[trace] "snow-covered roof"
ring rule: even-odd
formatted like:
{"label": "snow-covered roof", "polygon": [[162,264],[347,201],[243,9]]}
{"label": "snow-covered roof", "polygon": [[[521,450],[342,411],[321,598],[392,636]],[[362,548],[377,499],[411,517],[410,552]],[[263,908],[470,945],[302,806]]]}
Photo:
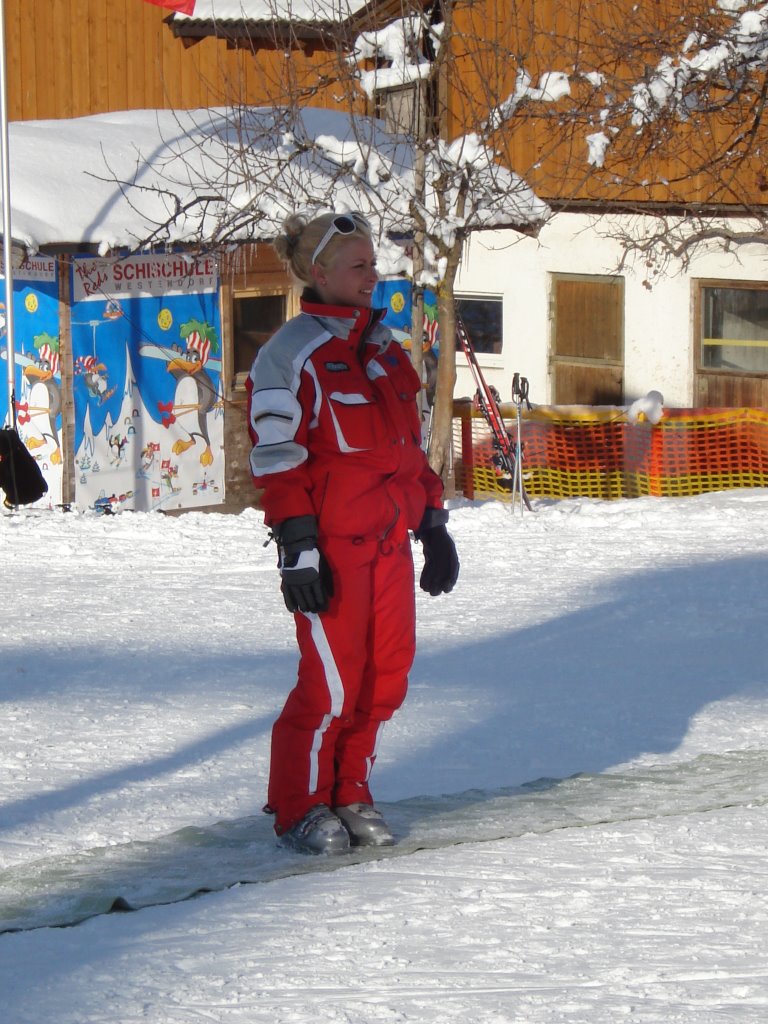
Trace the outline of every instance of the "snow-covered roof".
{"label": "snow-covered roof", "polygon": [[[72,251],[89,245],[101,253],[166,245],[206,246],[275,238],[287,214],[298,209],[311,214],[323,209],[360,210],[370,219],[379,238],[379,262],[386,273],[408,269],[402,247],[389,240],[390,235],[407,235],[411,229],[409,199],[414,190],[413,148],[407,137],[385,132],[382,121],[321,109],[305,108],[297,118],[278,108],[207,108],[184,111],[154,110],[116,112],[66,120],[13,122],[10,127],[12,233],[14,240],[31,252],[58,247]],[[464,228],[538,225],[548,216],[548,209],[519,177],[493,163],[493,156],[470,138],[445,147],[444,160],[460,175],[468,164],[478,192],[463,203],[468,213],[462,222],[438,213],[440,205],[428,196],[425,201],[434,212],[432,238]]]}
{"label": "snow-covered roof", "polygon": [[314,41],[323,45],[336,45],[340,37],[350,43],[363,31],[369,31],[406,15],[410,9],[419,10],[423,0],[349,0],[196,0],[192,14],[173,13],[167,20],[174,35],[189,41],[215,36],[256,50],[265,40],[270,45],[294,45],[299,41]]}
{"label": "snow-covered roof", "polygon": [[172,16],[172,23],[179,26],[203,22],[216,22],[222,25],[246,22],[259,23],[278,21],[301,22],[313,24],[329,23],[336,24],[343,23],[369,5],[370,0],[197,0],[192,15],[176,14]]}
{"label": "snow-covered roof", "polygon": [[[231,235],[236,239],[271,238],[288,211],[278,197],[270,200],[263,181],[246,179],[246,165],[236,168],[237,155],[250,154],[249,171],[273,176],[288,153],[280,148],[284,139],[277,112],[267,108],[238,111],[219,108],[182,111],[152,110],[115,112],[65,120],[14,122],[10,125],[12,227],[14,239],[33,251],[45,246],[92,245],[103,251],[136,245],[154,234],[158,242],[189,243],[215,238],[225,221],[246,210]],[[393,157],[393,139],[372,119],[351,122],[349,116],[330,111],[308,110],[301,121],[308,138],[341,144],[363,131],[375,151],[380,147]],[[321,201],[339,167],[308,158],[295,161],[296,193],[313,188]],[[339,203],[353,202],[341,183],[335,190]],[[216,197],[203,205],[196,201],[202,196]],[[169,221],[183,207],[186,211]]]}

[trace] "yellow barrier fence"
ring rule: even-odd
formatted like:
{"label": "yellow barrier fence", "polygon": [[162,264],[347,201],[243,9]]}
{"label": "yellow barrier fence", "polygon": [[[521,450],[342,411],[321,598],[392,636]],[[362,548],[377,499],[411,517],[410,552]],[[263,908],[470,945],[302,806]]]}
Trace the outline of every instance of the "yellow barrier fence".
{"label": "yellow barrier fence", "polygon": [[[582,496],[605,499],[646,496],[681,497],[722,490],[768,486],[768,411],[753,408],[665,409],[661,421],[656,426],[646,421],[630,422],[624,409],[611,407],[540,407],[522,411],[523,470],[526,489],[530,497],[565,498]],[[468,497],[510,498],[510,482],[495,465],[491,433],[483,417],[470,401],[456,402],[454,410],[454,466],[457,491]],[[515,438],[517,409],[510,403],[500,407],[509,430]]]}

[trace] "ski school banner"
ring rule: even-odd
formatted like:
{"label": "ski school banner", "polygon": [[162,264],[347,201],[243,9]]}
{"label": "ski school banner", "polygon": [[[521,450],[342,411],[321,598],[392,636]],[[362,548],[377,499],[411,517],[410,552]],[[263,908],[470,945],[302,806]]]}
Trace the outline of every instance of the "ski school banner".
{"label": "ski school banner", "polygon": [[[48,493],[40,502],[44,505],[60,504],[62,491],[61,411],[61,386],[58,278],[56,257],[48,256],[28,257],[13,273],[13,304],[15,363],[14,372],[17,426],[20,437],[38,463],[48,485]],[[0,352],[3,368],[3,379],[7,379],[6,306],[8,299],[4,277],[0,277]],[[5,387],[0,395],[0,421],[8,421],[8,396]]]}
{"label": "ski school banner", "polygon": [[134,509],[187,508],[220,503],[224,500],[223,412],[221,389],[221,350],[217,268],[214,258],[172,254],[103,259],[78,257],[73,261],[71,320],[75,417],[75,454],[76,498],[79,506]]}
{"label": "ski school banner", "polygon": [[[409,351],[412,344],[412,285],[410,281],[399,279],[378,282],[373,294],[373,307],[387,309],[383,322],[392,330],[394,337]],[[424,353],[432,351],[436,359],[439,348],[439,339],[437,297],[432,291],[424,289],[424,311],[422,344]]]}

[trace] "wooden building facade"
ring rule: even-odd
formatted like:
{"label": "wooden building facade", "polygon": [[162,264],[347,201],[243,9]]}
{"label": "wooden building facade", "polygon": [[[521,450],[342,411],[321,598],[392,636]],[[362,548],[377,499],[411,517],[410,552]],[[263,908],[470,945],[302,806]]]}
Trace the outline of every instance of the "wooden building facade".
{"label": "wooden building facade", "polygon": [[112,111],[138,109],[181,109],[224,105],[229,103],[272,104],[299,88],[316,97],[315,106],[325,105],[333,90],[327,74],[328,57],[322,49],[305,47],[299,54],[289,48],[263,47],[256,62],[251,52],[209,36],[187,46],[168,29],[168,12],[143,0],[5,0],[9,119],[16,120],[70,118]]}

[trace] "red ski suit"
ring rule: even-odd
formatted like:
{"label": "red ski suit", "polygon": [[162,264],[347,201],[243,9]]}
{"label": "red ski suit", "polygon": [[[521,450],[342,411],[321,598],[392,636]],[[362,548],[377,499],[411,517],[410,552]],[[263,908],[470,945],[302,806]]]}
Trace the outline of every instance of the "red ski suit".
{"label": "red ski suit", "polygon": [[421,447],[421,430],[415,399],[421,385],[405,352],[380,323],[382,311],[328,306],[303,297],[301,314],[284,325],[260,351],[248,378],[252,476],[260,489],[268,526],[296,516],[314,515],[318,522],[318,545],[331,567],[335,592],[325,613],[295,613],[300,658],[297,682],[273,728],[268,803],[276,816],[275,830],[281,834],[318,802],[334,807],[372,800],[368,784],[381,727],[403,703],[415,649],[414,575],[408,530],[446,522],[440,478],[430,469]]}

